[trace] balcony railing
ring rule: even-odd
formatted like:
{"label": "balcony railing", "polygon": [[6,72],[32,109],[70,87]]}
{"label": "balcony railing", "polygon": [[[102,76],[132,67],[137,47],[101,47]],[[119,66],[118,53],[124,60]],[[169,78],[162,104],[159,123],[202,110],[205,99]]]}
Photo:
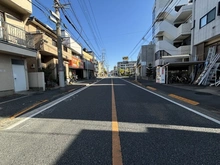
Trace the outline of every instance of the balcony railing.
{"label": "balcony railing", "polygon": [[21,46],[28,48],[35,48],[34,44],[33,43],[33,36],[28,34],[26,31],[13,25],[6,22],[1,21],[0,24],[0,40],[2,40],[16,45]]}

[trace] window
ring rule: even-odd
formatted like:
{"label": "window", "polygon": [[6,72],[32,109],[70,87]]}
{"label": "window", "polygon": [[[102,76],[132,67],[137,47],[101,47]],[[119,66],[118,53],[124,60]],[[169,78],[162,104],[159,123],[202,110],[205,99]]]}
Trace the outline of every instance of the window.
{"label": "window", "polygon": [[204,27],[206,25],[215,19],[216,12],[216,8],[213,9],[208,13],[200,19],[200,28]]}
{"label": "window", "polygon": [[214,20],[215,19],[216,9],[215,7],[214,9],[209,12],[207,16],[207,23],[208,23]]}
{"label": "window", "polygon": [[204,17],[200,19],[200,28],[206,25],[207,23],[207,15],[204,16]]}
{"label": "window", "polygon": [[66,53],[67,51],[67,47],[65,46],[63,46],[63,49]]}
{"label": "window", "polygon": [[56,47],[57,47],[57,42],[54,40],[52,40],[52,45]]}

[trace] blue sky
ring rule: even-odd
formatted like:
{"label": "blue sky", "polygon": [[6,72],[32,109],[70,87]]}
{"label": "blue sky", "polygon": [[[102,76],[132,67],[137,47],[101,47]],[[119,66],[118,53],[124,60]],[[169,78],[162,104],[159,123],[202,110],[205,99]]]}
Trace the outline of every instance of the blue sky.
{"label": "blue sky", "polygon": [[[65,10],[66,14],[70,20],[81,34],[88,44],[91,47],[89,48],[74,29],[68,22],[65,18],[62,12],[61,13],[62,22],[67,26],[67,30],[78,43],[85,47],[89,50],[92,49],[95,53],[98,60],[101,59],[101,55],[105,53],[105,61],[109,66],[109,70],[112,70],[115,65],[117,65],[117,62],[122,61],[122,56],[129,56],[129,60],[136,60],[140,49],[141,45],[148,44],[151,39],[151,32],[142,40],[141,40],[146,33],[152,25],[152,9],[154,0],[60,0],[60,4],[66,4],[70,2],[72,6],[68,6]],[[33,15],[44,23],[50,26],[50,27],[55,28],[54,23],[47,18],[50,14],[48,10],[54,11],[53,4],[53,0],[32,0],[33,6]],[[139,45],[138,42],[141,41]]]}

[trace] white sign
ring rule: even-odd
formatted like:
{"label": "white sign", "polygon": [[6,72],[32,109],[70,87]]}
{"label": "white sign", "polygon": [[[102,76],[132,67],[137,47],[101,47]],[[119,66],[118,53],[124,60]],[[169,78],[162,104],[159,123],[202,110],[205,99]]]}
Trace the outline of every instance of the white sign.
{"label": "white sign", "polygon": [[146,65],[146,62],[141,62],[141,65]]}

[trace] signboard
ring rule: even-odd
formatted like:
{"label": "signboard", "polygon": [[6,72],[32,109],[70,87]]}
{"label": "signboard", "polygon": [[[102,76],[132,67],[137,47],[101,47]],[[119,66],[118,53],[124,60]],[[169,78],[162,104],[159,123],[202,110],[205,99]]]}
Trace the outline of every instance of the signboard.
{"label": "signboard", "polygon": [[84,68],[83,61],[80,59],[74,56],[72,56],[72,58],[69,62],[69,66],[70,68],[83,69]]}
{"label": "signboard", "polygon": [[159,65],[156,69],[156,82],[159,83],[165,83],[165,67],[159,67]]}

